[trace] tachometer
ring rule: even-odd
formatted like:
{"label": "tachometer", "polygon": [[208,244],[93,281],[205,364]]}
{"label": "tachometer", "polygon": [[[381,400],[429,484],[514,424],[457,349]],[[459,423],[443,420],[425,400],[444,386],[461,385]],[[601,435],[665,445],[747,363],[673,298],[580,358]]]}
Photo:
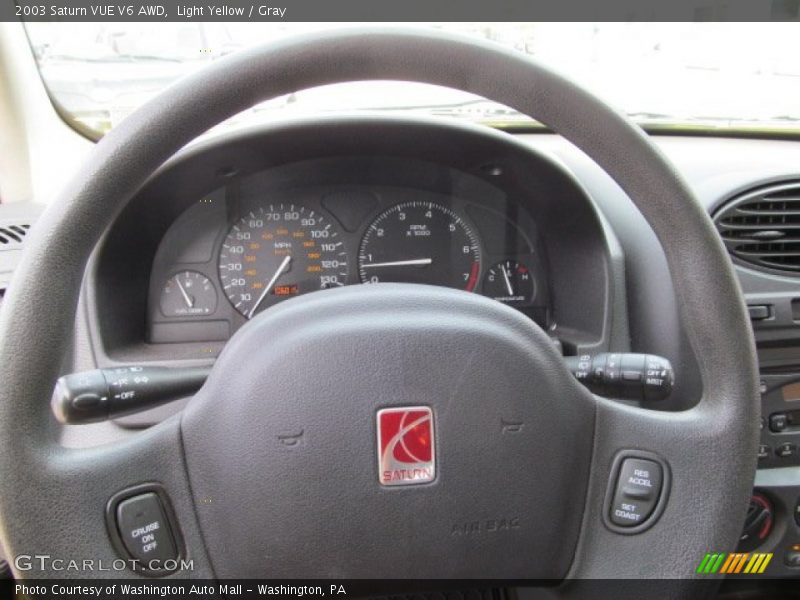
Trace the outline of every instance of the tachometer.
{"label": "tachometer", "polygon": [[389,282],[419,283],[452,287],[472,291],[477,284],[480,268],[480,249],[477,237],[464,220],[449,208],[430,202],[414,201],[396,205],[378,216],[368,228],[362,240],[359,251],[359,274],[363,283]]}
{"label": "tachometer", "polygon": [[251,212],[233,225],[223,243],[219,258],[220,275],[225,293],[235,308],[249,319],[257,312],[283,299],[311,291],[344,285],[348,274],[347,254],[335,225],[318,212],[293,204],[276,204]]}

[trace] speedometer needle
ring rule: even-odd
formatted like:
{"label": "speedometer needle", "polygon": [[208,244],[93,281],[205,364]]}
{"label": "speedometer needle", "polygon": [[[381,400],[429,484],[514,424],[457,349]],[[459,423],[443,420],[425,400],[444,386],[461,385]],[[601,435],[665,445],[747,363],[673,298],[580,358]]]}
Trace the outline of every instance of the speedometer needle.
{"label": "speedometer needle", "polygon": [[287,255],[283,260],[270,280],[269,280],[260,296],[253,306],[248,314],[248,318],[252,318],[256,310],[270,291],[279,277],[284,273],[291,261],[291,256]]}
{"label": "speedometer needle", "polygon": [[393,267],[396,266],[420,266],[429,265],[433,262],[431,258],[423,258],[417,259],[396,261],[376,263],[363,264],[361,268]]}

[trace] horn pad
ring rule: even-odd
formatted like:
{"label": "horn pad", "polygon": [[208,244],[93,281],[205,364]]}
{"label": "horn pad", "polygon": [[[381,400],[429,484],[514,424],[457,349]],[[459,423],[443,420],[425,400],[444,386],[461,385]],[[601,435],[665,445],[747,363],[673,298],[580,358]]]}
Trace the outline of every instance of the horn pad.
{"label": "horn pad", "polygon": [[[430,578],[564,578],[571,563],[582,518],[591,453],[595,409],[593,397],[572,378],[546,334],[524,315],[497,302],[462,291],[406,284],[378,284],[327,290],[283,302],[254,318],[229,341],[205,386],[182,414],[182,434],[197,513],[217,576],[224,578],[269,577]],[[380,460],[379,437],[387,454]]]}

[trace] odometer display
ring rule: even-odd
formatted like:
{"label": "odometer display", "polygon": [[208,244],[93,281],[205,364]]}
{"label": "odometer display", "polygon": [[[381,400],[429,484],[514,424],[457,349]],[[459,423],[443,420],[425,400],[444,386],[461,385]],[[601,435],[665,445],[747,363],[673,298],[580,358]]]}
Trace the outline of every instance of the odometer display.
{"label": "odometer display", "polygon": [[235,308],[247,318],[279,301],[303,293],[345,285],[348,271],[347,254],[335,225],[318,212],[293,204],[275,204],[250,212],[233,225],[223,243],[219,257],[220,276],[225,293]]}
{"label": "odometer display", "polygon": [[480,247],[476,236],[464,220],[449,208],[430,202],[415,201],[399,204],[390,208],[376,218],[364,234],[359,251],[359,275],[363,283],[392,282],[418,283],[451,287],[473,291],[477,283],[480,269]]}

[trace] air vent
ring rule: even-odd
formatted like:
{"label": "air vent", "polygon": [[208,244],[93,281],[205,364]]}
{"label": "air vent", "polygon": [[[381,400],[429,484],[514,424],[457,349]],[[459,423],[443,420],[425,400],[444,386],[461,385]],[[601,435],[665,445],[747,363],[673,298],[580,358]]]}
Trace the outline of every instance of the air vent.
{"label": "air vent", "polygon": [[726,204],[716,215],[714,221],[730,254],[743,262],[763,268],[800,275],[800,182],[764,187],[739,197]]}
{"label": "air vent", "polygon": [[22,243],[30,228],[30,223],[24,222],[7,222],[0,223],[0,250],[4,250],[21,247]]}

